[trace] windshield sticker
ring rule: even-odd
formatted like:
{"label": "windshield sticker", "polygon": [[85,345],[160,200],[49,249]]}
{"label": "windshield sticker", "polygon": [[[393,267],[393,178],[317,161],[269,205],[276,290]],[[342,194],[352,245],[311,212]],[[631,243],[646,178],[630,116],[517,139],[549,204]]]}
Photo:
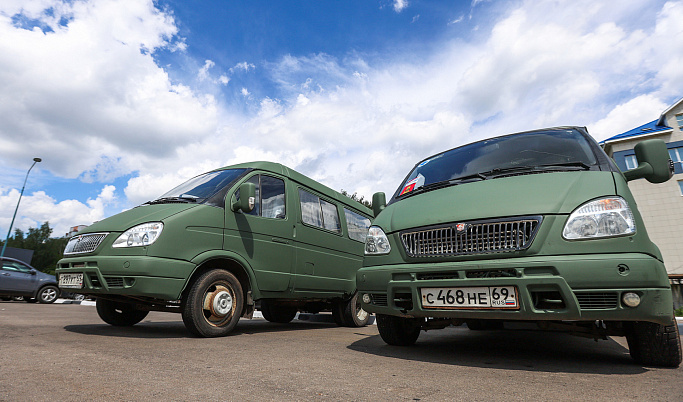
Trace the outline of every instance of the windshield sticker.
{"label": "windshield sticker", "polygon": [[400,196],[413,191],[418,188],[422,187],[424,185],[425,179],[423,175],[419,174],[418,175],[415,179],[411,180],[408,182],[406,184],[399,195]]}

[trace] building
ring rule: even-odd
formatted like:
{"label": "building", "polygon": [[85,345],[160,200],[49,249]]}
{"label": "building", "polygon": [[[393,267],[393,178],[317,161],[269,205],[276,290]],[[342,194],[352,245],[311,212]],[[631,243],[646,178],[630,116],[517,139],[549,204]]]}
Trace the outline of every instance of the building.
{"label": "building", "polygon": [[661,250],[668,273],[673,286],[676,308],[683,306],[683,296],[681,290],[683,286],[683,100],[682,98],[664,111],[657,119],[638,127],[607,139],[601,143],[605,150],[615,161],[622,171],[630,170],[638,166],[633,147],[639,142],[646,139],[661,139],[666,142],[670,157],[674,164],[675,171],[672,179],[663,184],[653,184],[641,179],[629,182],[629,186],[634,196],[650,237]]}

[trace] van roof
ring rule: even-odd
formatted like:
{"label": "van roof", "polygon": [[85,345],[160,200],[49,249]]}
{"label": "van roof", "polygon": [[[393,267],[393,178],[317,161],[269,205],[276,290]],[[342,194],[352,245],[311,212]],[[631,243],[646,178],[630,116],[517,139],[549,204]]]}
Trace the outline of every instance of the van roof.
{"label": "van roof", "polygon": [[232,165],[220,168],[215,170],[236,169],[255,169],[275,173],[288,177],[292,180],[304,186],[308,187],[321,194],[332,199],[362,212],[372,217],[371,209],[360,203],[300,173],[279,163],[264,161],[254,161]]}

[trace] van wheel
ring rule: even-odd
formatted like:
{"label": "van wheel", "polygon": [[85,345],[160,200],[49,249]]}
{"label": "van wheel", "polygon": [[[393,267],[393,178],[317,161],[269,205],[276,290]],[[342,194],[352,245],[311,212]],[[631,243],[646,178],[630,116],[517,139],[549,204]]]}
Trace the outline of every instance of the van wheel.
{"label": "van wheel", "polygon": [[417,340],[420,334],[420,320],[380,314],[376,314],[376,321],[381,338],[389,345],[402,346],[409,346],[414,344]]}
{"label": "van wheel", "polygon": [[670,325],[664,325],[648,322],[637,322],[631,323],[628,327],[626,336],[630,354],[636,363],[648,366],[677,367],[682,363],[682,355],[680,337],[675,317]]}
{"label": "van wheel", "polygon": [[103,321],[114,326],[132,326],[138,323],[148,315],[149,311],[136,310],[134,305],[130,303],[119,302],[98,298],[96,302],[96,309],[98,314]]}
{"label": "van wheel", "polygon": [[297,307],[279,304],[271,300],[263,299],[261,302],[261,307],[260,309],[265,319],[270,322],[276,323],[280,323],[285,324],[291,322],[295,317],[298,311]]}
{"label": "van wheel", "polygon": [[49,304],[55,302],[59,294],[59,290],[57,287],[49,285],[42,288],[39,292],[37,298],[40,303],[45,304]]}
{"label": "van wheel", "polygon": [[182,319],[187,329],[196,336],[211,337],[225,336],[233,330],[240,318],[241,311],[243,310],[244,300],[241,284],[233,274],[224,270],[212,270],[203,274],[192,284],[184,302],[182,310]]}
{"label": "van wheel", "polygon": [[368,323],[370,318],[370,314],[362,308],[360,303],[358,300],[358,292],[350,300],[341,300],[333,304],[332,311],[333,319],[338,326],[355,327],[359,327],[366,326]]}

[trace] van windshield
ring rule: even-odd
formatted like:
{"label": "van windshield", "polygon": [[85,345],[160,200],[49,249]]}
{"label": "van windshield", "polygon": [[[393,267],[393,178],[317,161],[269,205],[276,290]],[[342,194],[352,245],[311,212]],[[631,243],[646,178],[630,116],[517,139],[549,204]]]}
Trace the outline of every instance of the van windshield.
{"label": "van windshield", "polygon": [[497,137],[473,143],[438,154],[423,161],[416,166],[395,194],[396,199],[434,189],[466,182],[484,180],[514,175],[563,171],[588,170],[597,165],[598,162],[589,142],[583,134],[574,129],[549,129]]}
{"label": "van windshield", "polygon": [[174,188],[153,201],[150,201],[145,204],[176,203],[207,203],[212,205],[223,206],[223,198],[229,187],[234,181],[244,173],[248,169],[227,169],[210,172],[197,176]]}

